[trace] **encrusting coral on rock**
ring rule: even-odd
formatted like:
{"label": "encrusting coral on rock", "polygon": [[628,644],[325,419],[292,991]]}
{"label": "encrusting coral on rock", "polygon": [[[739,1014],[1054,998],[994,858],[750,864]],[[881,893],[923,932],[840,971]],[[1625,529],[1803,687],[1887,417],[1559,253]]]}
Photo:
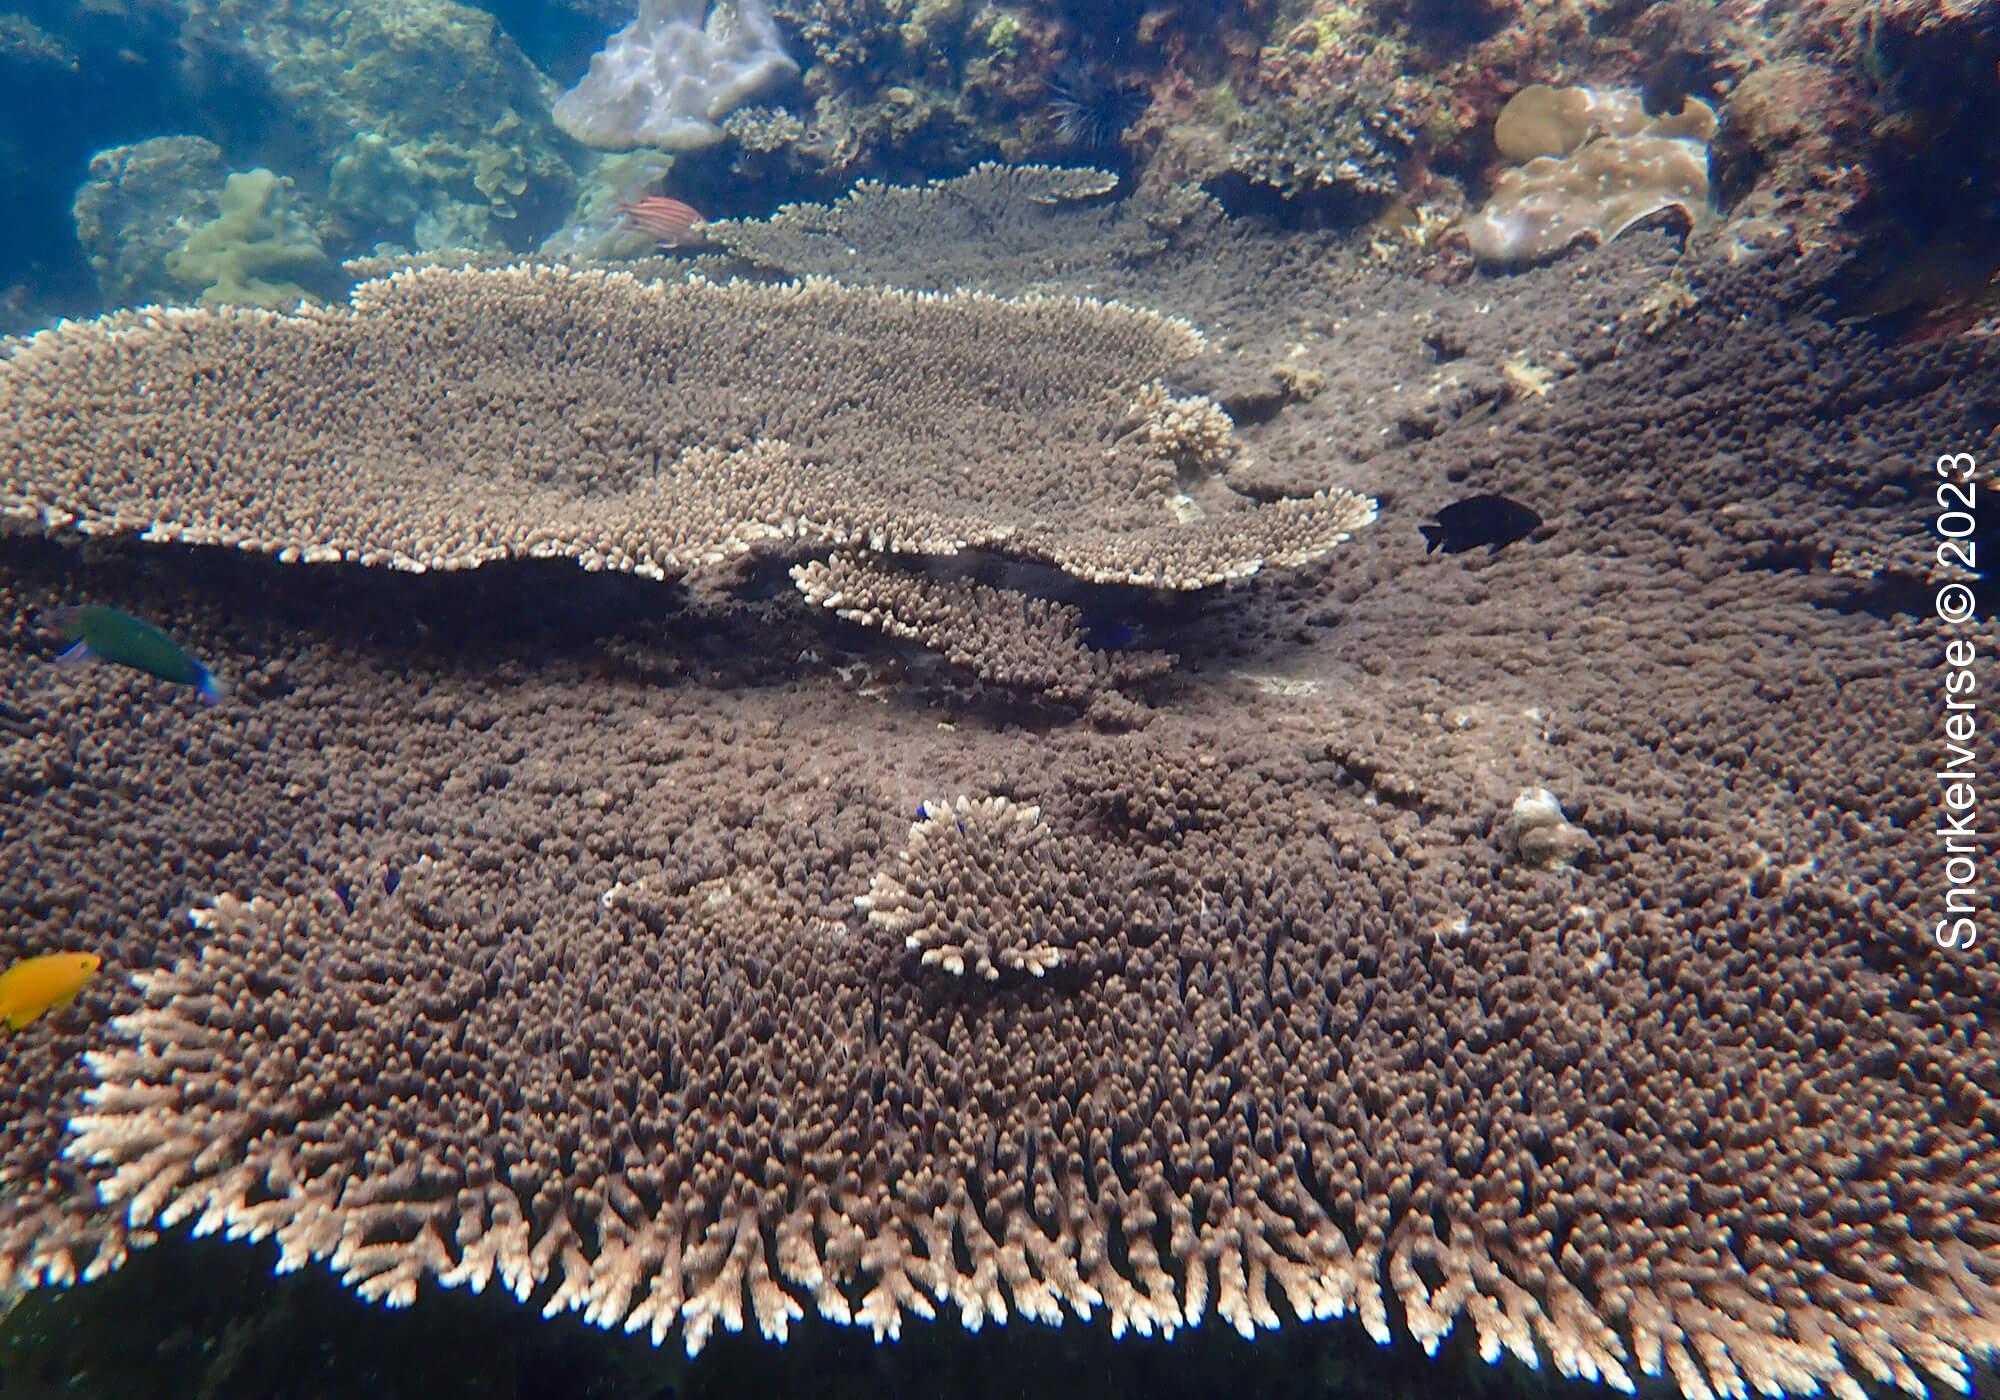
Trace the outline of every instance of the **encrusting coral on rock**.
{"label": "encrusting coral on rock", "polygon": [[163,136],[98,152],[89,163],[89,178],[77,188],[71,207],[77,241],[89,259],[99,289],[109,305],[186,301],[210,284],[206,280],[190,285],[168,272],[168,259],[184,246],[192,229],[215,220],[220,210],[220,194],[230,173],[222,149],[206,139],[189,136]]}
{"label": "encrusting coral on rock", "polygon": [[451,0],[411,0],[393,5],[354,5],[342,0],[180,0],[174,6],[188,75],[231,70],[272,109],[257,146],[260,160],[314,192],[360,241],[340,251],[357,252],[381,238],[419,248],[501,246],[512,227],[533,223],[571,198],[576,178],[568,145],[549,119],[554,87],[487,11]]}

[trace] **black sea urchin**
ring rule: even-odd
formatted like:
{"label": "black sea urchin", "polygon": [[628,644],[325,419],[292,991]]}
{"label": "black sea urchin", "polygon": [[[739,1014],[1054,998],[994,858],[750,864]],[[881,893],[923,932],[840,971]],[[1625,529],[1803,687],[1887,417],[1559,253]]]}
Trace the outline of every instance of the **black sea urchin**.
{"label": "black sea urchin", "polygon": [[1061,142],[1072,147],[1095,150],[1116,147],[1126,129],[1145,111],[1150,102],[1150,91],[1141,83],[1125,81],[1109,71],[1074,60],[1064,63],[1048,81],[1048,110]]}

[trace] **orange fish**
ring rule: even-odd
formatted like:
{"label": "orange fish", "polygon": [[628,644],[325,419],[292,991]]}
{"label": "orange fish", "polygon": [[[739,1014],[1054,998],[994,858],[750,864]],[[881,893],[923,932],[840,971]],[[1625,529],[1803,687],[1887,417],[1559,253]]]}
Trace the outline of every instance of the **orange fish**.
{"label": "orange fish", "polygon": [[17,962],[0,975],[0,1016],[13,1030],[23,1028],[51,1009],[64,1005],[76,997],[103,963],[99,955],[84,953],[55,953],[28,957]]}
{"label": "orange fish", "polygon": [[648,233],[662,246],[674,249],[701,240],[697,231],[703,220],[698,211],[681,201],[665,196],[653,195],[634,200],[620,200],[615,209],[625,218],[627,227]]}

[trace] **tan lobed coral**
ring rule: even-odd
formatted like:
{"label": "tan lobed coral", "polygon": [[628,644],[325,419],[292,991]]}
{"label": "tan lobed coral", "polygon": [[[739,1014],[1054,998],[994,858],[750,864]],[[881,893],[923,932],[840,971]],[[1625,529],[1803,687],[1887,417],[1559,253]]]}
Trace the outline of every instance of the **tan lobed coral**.
{"label": "tan lobed coral", "polygon": [[758,547],[843,545],[931,555],[984,547],[1049,563],[1087,580],[1192,589],[1319,555],[1373,517],[1370,501],[1337,490],[1261,506],[1242,496],[1186,526],[1163,520],[1138,485],[1146,465],[1118,445],[1119,402],[1202,345],[1187,323],[1114,304],[1042,296],[1019,300],[851,289],[817,279],[785,286],[644,283],[630,276],[545,267],[415,271],[357,287],[350,305],[286,314],[222,310],[129,312],[38,334],[0,366],[0,514],[49,527],[243,548],[309,562],[339,560],[417,570],[463,568],[508,558],[570,557],[585,567],[666,576],[712,567]]}
{"label": "tan lobed coral", "polygon": [[1713,136],[1717,120],[1712,109],[1697,98],[1684,103],[1679,113],[1656,115],[1646,112],[1640,92],[1620,89],[1561,88],[1535,83],[1518,91],[1501,110],[1494,125],[1494,143],[1502,155],[1523,164],[1539,156],[1566,157],[1591,138],[1661,137],[1707,143]]}
{"label": "tan lobed coral", "polygon": [[1502,153],[1525,163],[1502,174],[1486,204],[1463,224],[1474,257],[1493,263],[1529,262],[1552,256],[1580,239],[1607,241],[1662,210],[1676,208],[1698,227],[1709,215],[1708,143],[1717,126],[1712,108],[1691,97],[1677,115],[1656,117],[1645,114],[1637,94],[1534,86],[1515,94],[1496,122],[1495,139]]}
{"label": "tan lobed coral", "polygon": [[309,221],[296,209],[290,182],[265,168],[229,174],[220,195],[218,216],[195,229],[165,260],[169,273],[187,287],[197,289],[202,305],[227,304],[284,308],[312,298],[308,285],[324,289],[340,280]]}

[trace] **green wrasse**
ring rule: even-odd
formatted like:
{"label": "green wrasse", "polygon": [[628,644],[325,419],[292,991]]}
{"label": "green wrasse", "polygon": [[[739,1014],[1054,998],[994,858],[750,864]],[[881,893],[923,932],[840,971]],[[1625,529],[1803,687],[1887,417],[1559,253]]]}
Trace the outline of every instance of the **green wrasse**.
{"label": "green wrasse", "polygon": [[60,630],[65,640],[75,643],[57,659],[66,665],[96,659],[127,666],[174,683],[194,686],[206,701],[216,702],[228,695],[228,687],[159,628],[114,608],[98,604],[52,609],[45,618]]}

